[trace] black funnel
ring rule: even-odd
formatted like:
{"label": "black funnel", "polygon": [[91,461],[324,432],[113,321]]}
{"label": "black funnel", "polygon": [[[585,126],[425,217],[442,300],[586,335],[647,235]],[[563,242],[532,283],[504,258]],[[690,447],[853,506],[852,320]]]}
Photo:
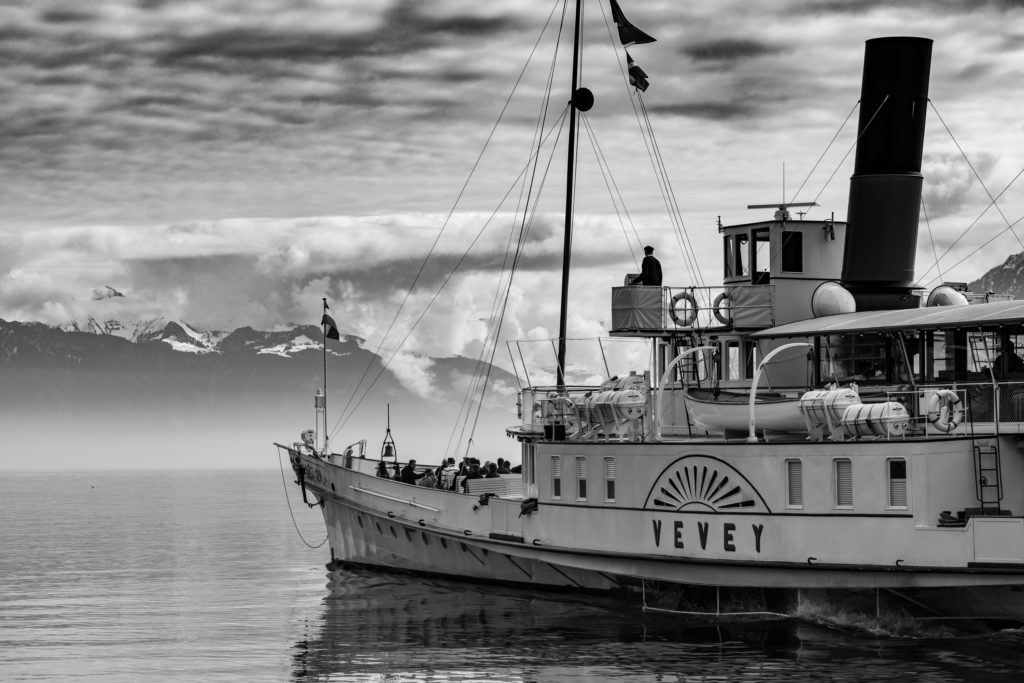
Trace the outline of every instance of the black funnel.
{"label": "black funnel", "polygon": [[927,106],[932,40],[912,37],[875,38],[866,42],[855,168],[850,187],[842,282],[856,297],[858,310],[917,307],[917,298],[912,295],[922,184],[921,165]]}

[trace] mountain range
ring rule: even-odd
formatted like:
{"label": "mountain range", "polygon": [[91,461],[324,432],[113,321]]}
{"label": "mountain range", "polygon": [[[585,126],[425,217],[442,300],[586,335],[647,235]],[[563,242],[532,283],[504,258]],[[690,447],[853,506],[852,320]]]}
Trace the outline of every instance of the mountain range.
{"label": "mountain range", "polygon": [[[9,447],[0,458],[0,467],[60,462],[62,467],[122,466],[171,467],[265,466],[273,461],[273,442],[292,443],[302,429],[314,426],[313,393],[323,385],[324,363],[321,328],[295,325],[271,332],[244,327],[228,332],[200,330],[183,322],[159,320],[90,320],[54,327],[38,323],[0,321],[0,433]],[[376,354],[362,346],[359,338],[345,336],[327,346],[328,425],[335,448],[363,439],[383,438],[388,416],[402,458],[403,435],[417,446],[420,461],[440,461],[452,441],[460,443],[456,418],[477,361],[459,357],[425,359],[427,388],[410,389]],[[500,449],[502,458],[515,454],[514,443],[505,438],[504,427],[515,422],[515,376],[493,367],[489,392],[474,443]],[[11,463],[19,454],[32,453],[32,461]],[[344,412],[352,414],[342,425],[337,418]],[[36,459],[47,452],[49,460]]]}

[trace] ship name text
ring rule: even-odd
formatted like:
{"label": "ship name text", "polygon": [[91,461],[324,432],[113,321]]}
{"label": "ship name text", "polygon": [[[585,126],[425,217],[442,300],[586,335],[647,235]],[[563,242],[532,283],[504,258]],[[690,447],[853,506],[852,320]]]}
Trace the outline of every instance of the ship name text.
{"label": "ship name text", "polygon": [[736,552],[739,545],[743,550],[752,550],[756,553],[761,553],[762,532],[765,524],[751,524],[748,530],[733,522],[714,523],[707,521],[674,520],[669,524],[663,525],[663,520],[653,519],[652,523],[655,546],[661,549],[663,541],[669,547],[693,550],[721,549],[727,552]]}

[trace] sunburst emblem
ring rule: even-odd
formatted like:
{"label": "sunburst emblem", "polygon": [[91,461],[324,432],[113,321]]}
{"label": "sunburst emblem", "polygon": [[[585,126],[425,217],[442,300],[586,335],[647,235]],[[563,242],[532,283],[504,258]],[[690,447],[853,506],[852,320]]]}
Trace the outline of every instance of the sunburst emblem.
{"label": "sunburst emblem", "polygon": [[746,478],[730,465],[711,456],[691,455],[676,460],[663,471],[649,492],[644,508],[668,511],[692,510],[697,511],[728,512],[771,512],[757,490]]}

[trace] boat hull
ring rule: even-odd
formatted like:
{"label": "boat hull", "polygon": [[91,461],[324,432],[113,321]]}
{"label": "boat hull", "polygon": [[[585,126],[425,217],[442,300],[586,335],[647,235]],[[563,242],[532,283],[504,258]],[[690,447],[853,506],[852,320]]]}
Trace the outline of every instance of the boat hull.
{"label": "boat hull", "polygon": [[310,501],[318,501],[326,524],[332,563],[347,563],[484,581],[587,590],[635,590],[658,582],[687,586],[762,589],[786,596],[773,602],[792,605],[788,613],[794,613],[804,592],[841,589],[854,591],[875,590],[896,597],[918,616],[1024,620],[1024,567],[970,568],[879,567],[832,563],[764,561],[726,561],[714,558],[679,557],[600,550],[593,541],[586,547],[557,546],[535,536],[530,522],[524,527],[520,499],[490,498],[485,506],[478,496],[411,486],[370,476],[373,461],[356,462],[354,468],[291,451],[292,463]]}

